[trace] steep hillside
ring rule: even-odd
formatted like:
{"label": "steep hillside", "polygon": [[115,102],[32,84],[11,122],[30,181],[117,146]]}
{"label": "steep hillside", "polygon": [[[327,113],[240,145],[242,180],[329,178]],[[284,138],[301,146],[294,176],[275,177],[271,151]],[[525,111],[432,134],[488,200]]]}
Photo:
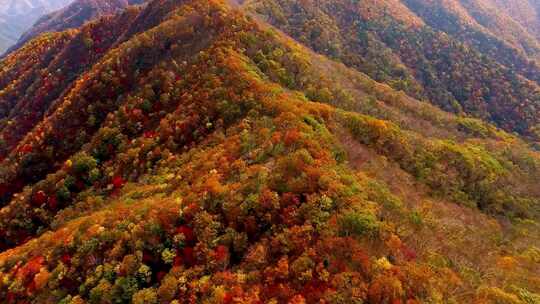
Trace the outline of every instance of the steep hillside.
{"label": "steep hillside", "polygon": [[20,47],[29,40],[45,32],[57,32],[82,26],[85,23],[104,15],[110,15],[125,9],[128,5],[141,4],[145,0],[76,0],[64,8],[41,17],[32,27],[22,34],[15,45],[11,49],[11,51]]}
{"label": "steep hillside", "polygon": [[427,1],[405,0],[407,6],[423,17],[426,22],[435,29],[443,31],[460,40],[471,44],[481,52],[490,56],[507,67],[521,69],[527,65],[527,59],[534,60],[537,65],[540,54],[540,45],[537,38],[504,11],[500,9],[494,4],[484,0],[468,1]]}
{"label": "steep hillside", "polygon": [[502,11],[503,11],[513,19],[524,27],[530,34],[534,36],[538,39],[540,39],[540,3],[536,0],[523,0],[519,1],[499,0],[492,0],[487,2],[497,7]]}
{"label": "steep hillside", "polygon": [[245,7],[313,49],[366,73],[378,81],[382,81],[417,98],[427,99],[447,110],[455,112],[464,112],[494,123],[508,131],[514,131],[538,139],[540,92],[538,84],[540,72],[539,66],[506,43],[490,34],[468,25],[447,10],[436,10],[438,1],[404,1],[397,11],[382,9],[383,15],[376,13],[371,15],[364,13],[381,11],[379,2],[339,0],[331,1],[248,0],[243,3]]}
{"label": "steep hillside", "polygon": [[47,13],[61,8],[70,3],[72,0],[0,0],[0,55],[11,46],[16,43],[20,36],[27,30],[42,16]]}
{"label": "steep hillside", "polygon": [[[540,297],[540,154],[530,148],[530,143],[473,117],[450,114],[374,80],[357,70],[315,53],[264,22],[256,20],[240,8],[219,0],[154,0],[144,7],[131,7],[116,15],[103,17],[72,30],[40,35],[0,62],[0,297],[9,303],[494,303],[534,304]],[[396,9],[395,2],[387,0],[388,8],[377,11],[365,8],[365,14],[385,14],[389,11],[414,30],[426,26],[414,13]],[[373,58],[390,58],[421,90],[421,86],[395,53]],[[320,15],[322,30],[336,23],[327,15]]]}

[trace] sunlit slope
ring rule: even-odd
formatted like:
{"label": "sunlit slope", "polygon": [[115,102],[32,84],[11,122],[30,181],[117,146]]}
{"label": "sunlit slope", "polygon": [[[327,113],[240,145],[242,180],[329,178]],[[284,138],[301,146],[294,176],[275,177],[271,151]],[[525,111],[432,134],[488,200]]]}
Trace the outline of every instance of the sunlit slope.
{"label": "sunlit slope", "polygon": [[[414,303],[450,301],[461,303],[531,302],[538,298],[538,237],[540,158],[524,141],[479,120],[449,114],[372,80],[366,75],[314,53],[267,25],[256,21],[221,1],[153,1],[148,7],[100,20],[75,31],[41,37],[1,62],[0,83],[13,94],[12,103],[25,108],[13,85],[40,78],[28,75],[50,67],[73,70],[73,79],[49,100],[27,130],[2,134],[19,134],[17,139],[5,142],[0,172],[4,207],[0,211],[0,235],[4,252],[0,254],[0,297],[11,303],[131,303],[207,302],[212,303],[314,303],[322,299],[329,303]],[[4,119],[2,130],[19,130],[19,114]],[[82,63],[76,59],[63,67],[59,58],[90,58]],[[107,40],[95,39],[107,28]]]}

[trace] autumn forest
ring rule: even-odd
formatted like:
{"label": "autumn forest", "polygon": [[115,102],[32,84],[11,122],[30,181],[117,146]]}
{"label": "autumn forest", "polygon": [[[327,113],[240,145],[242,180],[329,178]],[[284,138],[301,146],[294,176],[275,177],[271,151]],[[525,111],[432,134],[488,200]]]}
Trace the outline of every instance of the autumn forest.
{"label": "autumn forest", "polygon": [[249,303],[418,304],[423,303],[540,304],[540,18],[540,7],[536,1],[518,0],[515,8],[509,0],[155,0],[145,1],[77,0],[71,6],[36,23],[27,41],[15,46],[0,59],[0,303],[112,304],[117,303]]}

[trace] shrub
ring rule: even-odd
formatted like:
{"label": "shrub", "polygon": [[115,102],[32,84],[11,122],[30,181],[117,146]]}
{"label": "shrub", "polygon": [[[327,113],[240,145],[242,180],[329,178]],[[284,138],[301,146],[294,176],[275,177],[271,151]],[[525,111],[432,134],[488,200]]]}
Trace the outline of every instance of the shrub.
{"label": "shrub", "polygon": [[85,152],[83,152],[74,156],[73,161],[73,170],[75,174],[81,175],[85,175],[91,171],[91,170],[95,169],[97,165],[97,161],[93,157],[89,155]]}
{"label": "shrub", "polygon": [[488,137],[490,132],[490,131],[484,123],[480,120],[472,118],[468,118],[464,117],[458,119],[459,128],[466,132],[475,136],[484,137]]}
{"label": "shrub", "polygon": [[113,287],[113,292],[114,296],[118,301],[122,301],[126,302],[130,300],[137,291],[138,289],[138,285],[136,279],[132,277],[121,277],[115,280],[115,284]]}
{"label": "shrub", "polygon": [[340,235],[343,236],[371,236],[377,234],[379,227],[379,222],[373,214],[365,213],[354,212],[350,212],[340,217],[338,220]]}
{"label": "shrub", "polygon": [[139,291],[134,294],[132,299],[132,303],[137,304],[157,304],[158,302],[157,295],[155,289],[151,288],[146,288],[148,289],[143,289]]}
{"label": "shrub", "polygon": [[69,200],[71,196],[71,192],[69,190],[66,186],[61,186],[58,190],[56,196],[57,194],[57,198],[61,201],[65,201]]}
{"label": "shrub", "polygon": [[489,303],[506,304],[519,304],[524,303],[515,295],[507,292],[496,287],[491,287],[483,286],[478,289],[477,293],[477,297],[480,301],[484,301]]}
{"label": "shrub", "polygon": [[111,295],[112,285],[106,280],[102,279],[99,284],[90,291],[89,298],[89,302],[92,303],[101,303],[106,302],[111,300]]}

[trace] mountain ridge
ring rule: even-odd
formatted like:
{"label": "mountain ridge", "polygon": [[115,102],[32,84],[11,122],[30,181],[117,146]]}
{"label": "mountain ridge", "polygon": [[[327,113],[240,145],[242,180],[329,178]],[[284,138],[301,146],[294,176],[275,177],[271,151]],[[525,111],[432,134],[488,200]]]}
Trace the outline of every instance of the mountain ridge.
{"label": "mountain ridge", "polygon": [[416,303],[450,301],[457,303],[528,303],[540,297],[538,263],[540,202],[540,156],[527,139],[470,116],[451,114],[375,80],[354,66],[339,63],[311,50],[270,25],[247,14],[242,7],[215,0],[155,0],[143,7],[132,7],[113,16],[103,16],[76,29],[40,35],[0,61],[0,197],[0,297],[11,303],[194,303],[314,303]]}
{"label": "mountain ridge", "polygon": [[23,33],[18,39],[16,44],[11,47],[7,52],[10,52],[20,47],[30,39],[37,36],[42,33],[47,32],[56,32],[79,27],[85,23],[91,21],[104,15],[111,15],[126,8],[131,5],[142,4],[144,0],[92,0],[75,0],[70,4],[63,8],[43,16],[29,29]]}
{"label": "mountain ridge", "polygon": [[[429,100],[448,111],[463,112],[493,122],[507,131],[513,131],[536,138],[538,105],[540,100],[538,82],[539,66],[518,53],[510,47],[496,44],[498,39],[484,35],[480,32],[469,32],[470,39],[446,26],[457,24],[453,22],[444,23],[446,19],[440,18],[433,22],[441,22],[439,29],[428,26],[412,28],[390,15],[385,18],[367,19],[360,11],[369,9],[369,2],[350,6],[348,1],[337,1],[330,3],[319,1],[297,2],[280,0],[244,1],[247,9],[261,16],[280,29],[321,53],[341,61],[369,75],[375,79],[390,84],[393,88],[404,91],[413,97]],[[318,35],[312,40],[305,34]],[[313,24],[312,19],[320,20]]]}
{"label": "mountain ridge", "polygon": [[72,0],[2,0],[0,3],[0,54],[3,53],[18,40],[20,35],[29,28],[44,14],[61,8]]}

